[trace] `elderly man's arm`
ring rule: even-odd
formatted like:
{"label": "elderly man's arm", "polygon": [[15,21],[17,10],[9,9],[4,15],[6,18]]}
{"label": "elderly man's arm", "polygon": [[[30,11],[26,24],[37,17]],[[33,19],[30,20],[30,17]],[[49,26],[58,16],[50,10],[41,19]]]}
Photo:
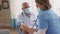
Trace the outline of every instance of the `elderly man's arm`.
{"label": "elderly man's arm", "polygon": [[28,26],[22,25],[21,28],[23,31],[26,31],[30,33],[30,34],[34,34],[32,33],[37,32],[37,29],[33,29],[26,27]]}
{"label": "elderly man's arm", "polygon": [[16,23],[17,27],[21,27],[19,26],[23,23],[22,14],[18,15],[18,17]]}

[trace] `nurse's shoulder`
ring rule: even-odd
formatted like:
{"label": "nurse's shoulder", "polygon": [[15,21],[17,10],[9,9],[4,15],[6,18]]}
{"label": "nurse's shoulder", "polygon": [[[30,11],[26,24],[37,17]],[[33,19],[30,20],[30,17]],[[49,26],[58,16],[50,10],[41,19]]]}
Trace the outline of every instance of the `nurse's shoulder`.
{"label": "nurse's shoulder", "polygon": [[43,14],[49,14],[53,13],[53,10],[47,10],[43,11]]}
{"label": "nurse's shoulder", "polygon": [[57,16],[54,12],[53,10],[46,10],[44,11],[39,15],[45,18],[49,18],[48,19],[54,16],[56,16],[57,18]]}

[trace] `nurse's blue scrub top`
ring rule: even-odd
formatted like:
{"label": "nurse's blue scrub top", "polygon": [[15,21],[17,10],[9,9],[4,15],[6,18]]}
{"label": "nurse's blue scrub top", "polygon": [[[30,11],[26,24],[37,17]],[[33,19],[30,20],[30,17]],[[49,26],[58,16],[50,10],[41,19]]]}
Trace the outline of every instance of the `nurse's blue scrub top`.
{"label": "nurse's blue scrub top", "polygon": [[38,19],[39,17],[39,26],[38,24],[39,29],[47,29],[46,34],[60,34],[60,24],[58,16],[51,10],[45,10],[47,11],[43,11],[40,13]]}

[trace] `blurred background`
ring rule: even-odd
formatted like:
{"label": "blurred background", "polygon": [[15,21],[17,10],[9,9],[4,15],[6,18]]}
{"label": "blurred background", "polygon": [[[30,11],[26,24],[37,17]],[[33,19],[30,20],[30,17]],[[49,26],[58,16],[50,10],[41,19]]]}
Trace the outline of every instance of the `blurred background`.
{"label": "blurred background", "polygon": [[[18,16],[23,11],[21,10],[22,7],[21,7],[23,2],[28,2],[30,4],[30,7],[31,9],[30,9],[32,13],[34,13],[36,16],[39,13],[36,11],[36,4],[35,4],[35,0],[0,0],[0,28],[14,28],[14,29],[17,29],[17,27],[16,27],[16,20]],[[50,0],[50,3],[51,3],[52,7],[51,10],[53,10],[60,17],[60,0]],[[32,10],[33,9],[33,10]]]}

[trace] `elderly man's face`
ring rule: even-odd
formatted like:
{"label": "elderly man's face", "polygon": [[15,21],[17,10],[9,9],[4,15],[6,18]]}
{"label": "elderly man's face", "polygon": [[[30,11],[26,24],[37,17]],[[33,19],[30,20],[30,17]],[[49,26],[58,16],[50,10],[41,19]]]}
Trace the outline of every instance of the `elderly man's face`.
{"label": "elderly man's face", "polygon": [[24,9],[29,7],[29,5],[26,1],[25,3],[22,4],[24,5],[22,5]]}

